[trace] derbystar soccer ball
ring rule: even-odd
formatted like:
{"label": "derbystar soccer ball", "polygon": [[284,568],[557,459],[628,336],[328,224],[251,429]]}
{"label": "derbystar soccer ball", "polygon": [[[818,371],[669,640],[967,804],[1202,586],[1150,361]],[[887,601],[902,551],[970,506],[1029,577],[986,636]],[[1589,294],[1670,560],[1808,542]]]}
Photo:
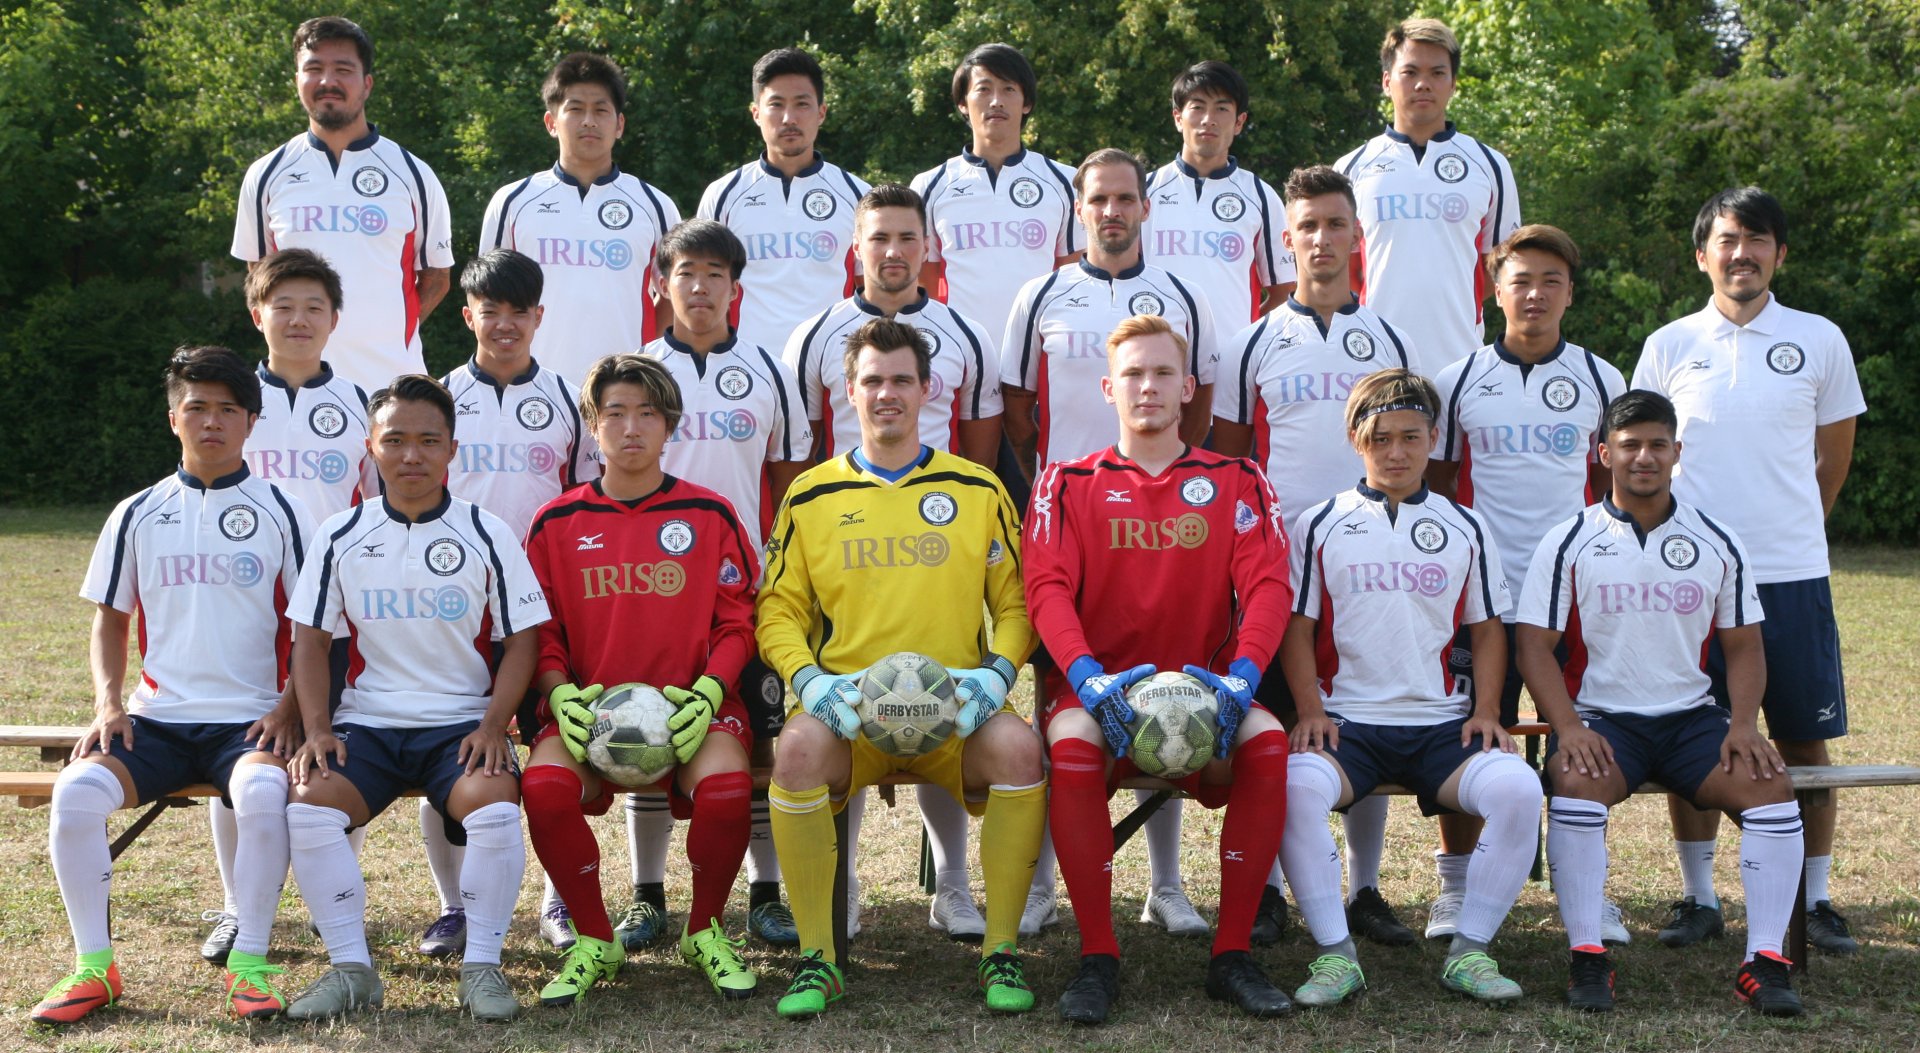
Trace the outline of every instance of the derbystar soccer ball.
{"label": "derbystar soccer ball", "polygon": [[862,673],[859,682],[861,697],[857,710],[863,735],[880,751],[894,757],[916,757],[936,749],[953,733],[958,707],[951,678],[944,665],[918,653],[900,652],[881,659]]}
{"label": "derbystar soccer ball", "polygon": [[670,773],[676,762],[667,721],[677,709],[658,689],[641,683],[626,683],[606,689],[591,706],[595,718],[587,745],[588,763],[602,778],[621,786],[633,787],[651,785]]}
{"label": "derbystar soccer ball", "polygon": [[1196,678],[1180,671],[1161,671],[1131,686],[1125,698],[1136,714],[1128,726],[1133,739],[1130,755],[1141,774],[1167,779],[1180,779],[1198,771],[1212,759],[1217,742],[1218,701],[1213,691]]}

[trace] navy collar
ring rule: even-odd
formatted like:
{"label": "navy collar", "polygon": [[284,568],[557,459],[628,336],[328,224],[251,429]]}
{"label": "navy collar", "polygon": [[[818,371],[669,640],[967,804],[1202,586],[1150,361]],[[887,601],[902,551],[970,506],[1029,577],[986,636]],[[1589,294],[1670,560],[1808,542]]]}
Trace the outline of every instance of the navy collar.
{"label": "navy collar", "polygon": [[[1292,294],[1284,302],[1285,306],[1300,316],[1318,320],[1318,313],[1315,309],[1300,302]],[[1336,309],[1335,314],[1349,315],[1356,313],[1361,305],[1357,296],[1351,298],[1349,302]]]}
{"label": "navy collar", "polygon": [[1090,263],[1086,258],[1079,259],[1078,264],[1088,276],[1104,281],[1110,282],[1138,277],[1145,270],[1144,252],[1142,258],[1136,264],[1117,273],[1111,273]]}
{"label": "navy collar", "polygon": [[[469,360],[466,368],[476,380],[498,390],[502,387],[493,376],[478,366],[477,358]],[[538,373],[540,368],[536,360],[530,357],[528,369],[511,380],[508,386],[516,386],[531,382]]]}
{"label": "navy collar", "polygon": [[[377,126],[369,122],[368,133],[364,136],[349,143],[341,153],[364,150],[372,147],[379,139]],[[307,133],[307,142],[311,148],[326,153],[331,157],[331,151],[327,144],[309,129]]]}
{"label": "navy collar", "polygon": [[[1372,501],[1385,503],[1388,499],[1388,495],[1368,485],[1363,478],[1356,486],[1357,491],[1365,498]],[[1418,491],[1400,500],[1402,504],[1423,504],[1430,493],[1429,489],[1423,483]]]}
{"label": "navy collar", "polygon": [[[1610,491],[1600,502],[1604,512],[1616,520],[1625,524],[1632,528],[1639,543],[1644,547],[1649,532],[1643,530],[1635,517],[1625,512],[1612,502]],[[1669,505],[1665,516],[1655,525],[1656,529],[1672,519],[1678,508],[1678,503],[1669,492]]]}
{"label": "navy collar", "polygon": [[[323,387],[332,381],[334,374],[330,365],[323,361],[317,374],[301,385],[301,389],[311,389]],[[260,382],[265,385],[285,390],[289,387],[285,380],[270,371],[265,360],[258,364],[257,373]]]}
{"label": "navy collar", "polygon": [[1502,361],[1525,368],[1538,365],[1542,365],[1555,361],[1563,352],[1567,345],[1563,336],[1552,351],[1536,362],[1529,363],[1524,361],[1507,350],[1503,338],[1496,338],[1493,342],[1492,346],[1495,353]]}
{"label": "navy collar", "polygon": [[[851,299],[857,309],[864,313],[878,317],[884,317],[886,312],[865,298],[862,289],[856,289]],[[915,314],[924,309],[930,300],[924,288],[919,288],[917,300],[900,308],[898,314]]]}
{"label": "navy collar", "polygon": [[825,162],[824,156],[816,149],[813,154],[813,159],[810,164],[794,176],[790,177],[769,162],[766,152],[763,150],[758,159],[758,165],[766,175],[784,180],[791,178],[805,178],[818,174],[824,166]]}
{"label": "navy collar", "polygon": [[393,507],[386,495],[382,495],[381,504],[384,511],[391,520],[404,524],[416,525],[434,521],[442,517],[450,507],[453,499],[449,490],[442,486],[443,496],[439,503],[415,519],[410,519]]}
{"label": "navy collar", "polygon": [[236,486],[249,477],[249,468],[244,463],[236,471],[217,478],[209,485],[187,472],[182,465],[176,469],[176,478],[184,485],[192,489],[206,491],[226,489]]}
{"label": "navy collar", "polygon": [[[551,171],[563,184],[580,189],[581,184],[561,167],[557,160]],[[592,185],[597,186],[607,185],[618,179],[621,173],[616,163],[606,174],[594,180]]]}
{"label": "navy collar", "polygon": [[[660,337],[672,350],[692,356],[698,361],[701,357],[702,353],[696,351],[689,345],[675,336],[670,328]],[[733,349],[737,341],[737,332],[729,325],[727,337],[705,354],[723,354]]]}
{"label": "navy collar", "polygon": [[[1458,133],[1455,123],[1450,120],[1445,123],[1444,129],[1430,138],[1429,143],[1448,141]],[[1385,133],[1390,139],[1403,144],[1412,145],[1412,139],[1389,125],[1385,129]]]}
{"label": "navy collar", "polygon": [[[960,156],[963,161],[974,166],[983,168],[987,167],[987,162],[971,152],[970,145],[962,148]],[[1023,146],[1002,163],[1002,168],[1020,166],[1027,156],[1027,149]]]}
{"label": "navy collar", "polygon": [[1209,175],[1203,175],[1189,164],[1181,157],[1176,155],[1172,163],[1181,174],[1191,179],[1224,179],[1229,177],[1237,171],[1237,159],[1230,155],[1227,164]]}

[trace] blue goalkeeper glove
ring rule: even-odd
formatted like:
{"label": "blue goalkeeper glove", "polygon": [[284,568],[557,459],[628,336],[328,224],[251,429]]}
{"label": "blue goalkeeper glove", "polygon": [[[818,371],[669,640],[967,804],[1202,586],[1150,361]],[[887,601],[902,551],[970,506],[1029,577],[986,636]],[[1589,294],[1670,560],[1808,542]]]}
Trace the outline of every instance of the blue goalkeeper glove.
{"label": "blue goalkeeper glove", "polygon": [[850,741],[858,734],[860,725],[854,706],[860,701],[860,691],[855,677],[827,673],[818,667],[810,665],[802,669],[794,678],[793,685],[801,699],[804,710],[825,724],[839,738]]}
{"label": "blue goalkeeper glove", "polygon": [[1245,656],[1234,659],[1230,664],[1227,675],[1221,676],[1199,666],[1185,665],[1183,671],[1204,683],[1215,692],[1218,703],[1219,740],[1215,749],[1215,758],[1224,759],[1232,749],[1241,723],[1251,704],[1261,678],[1261,669]]}
{"label": "blue goalkeeper glove", "polygon": [[1108,674],[1098,662],[1089,655],[1082,655],[1070,664],[1066,674],[1084,707],[1098,721],[1110,751],[1117,758],[1126,757],[1131,745],[1131,735],[1126,725],[1134,719],[1135,712],[1125,699],[1128,688],[1158,671],[1151,665],[1139,665],[1118,674]]}
{"label": "blue goalkeeper glove", "polygon": [[967,737],[1003,708],[1008,693],[1017,677],[1017,671],[1009,659],[990,653],[986,665],[980,668],[948,669],[955,682],[955,697],[961,704],[956,718],[955,733],[962,738]]}
{"label": "blue goalkeeper glove", "polygon": [[594,684],[583,687],[568,683],[561,683],[551,690],[547,699],[548,710],[559,731],[559,737],[569,754],[578,763],[587,764],[586,751],[595,719],[590,706],[603,692],[602,685]]}
{"label": "blue goalkeeper glove", "polygon": [[678,708],[668,721],[677,763],[683,765],[690,763],[707,736],[710,725],[724,697],[724,685],[711,675],[701,675],[690,688],[664,687],[661,693]]}

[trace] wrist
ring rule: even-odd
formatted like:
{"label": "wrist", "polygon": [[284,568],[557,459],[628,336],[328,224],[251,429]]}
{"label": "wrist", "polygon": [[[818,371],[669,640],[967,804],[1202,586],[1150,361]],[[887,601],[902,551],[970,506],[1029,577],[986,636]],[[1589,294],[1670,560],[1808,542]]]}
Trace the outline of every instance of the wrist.
{"label": "wrist", "polygon": [[816,665],[806,665],[792,677],[792,686],[797,695],[805,692],[806,686],[819,677],[825,675],[825,671]]}
{"label": "wrist", "polygon": [[1067,678],[1077,691],[1088,679],[1104,674],[1104,668],[1088,653],[1075,659],[1067,667]]}

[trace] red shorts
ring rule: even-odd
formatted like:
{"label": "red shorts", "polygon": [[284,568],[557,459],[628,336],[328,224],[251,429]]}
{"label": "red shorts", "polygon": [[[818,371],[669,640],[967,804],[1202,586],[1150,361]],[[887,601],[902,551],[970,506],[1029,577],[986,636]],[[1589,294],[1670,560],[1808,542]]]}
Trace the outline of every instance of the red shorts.
{"label": "red shorts", "polygon": [[[603,778],[599,795],[582,803],[583,814],[600,817],[608,812],[619,794],[634,792],[656,792],[668,794],[672,817],[682,820],[691,819],[693,801],[680,790],[674,772],[670,773],[650,785],[634,787],[618,786]],[[754,740],[744,704],[730,696],[722,702],[709,726],[709,736],[718,733],[733,736],[747,754],[751,758]],[[549,720],[534,738],[534,746],[558,734],[557,725]]]}
{"label": "red shorts", "polygon": [[[1040,712],[1040,730],[1044,735],[1055,713],[1065,709],[1085,710],[1083,703],[1058,670],[1050,670],[1042,674],[1041,695],[1047,702]],[[1204,807],[1215,810],[1226,806],[1231,790],[1231,783],[1204,784],[1201,772],[1195,772],[1181,779],[1167,781]],[[1109,795],[1117,789],[1121,780],[1143,774],[1130,758],[1114,758],[1108,781]],[[1257,701],[1250,708],[1266,711],[1266,707]]]}

